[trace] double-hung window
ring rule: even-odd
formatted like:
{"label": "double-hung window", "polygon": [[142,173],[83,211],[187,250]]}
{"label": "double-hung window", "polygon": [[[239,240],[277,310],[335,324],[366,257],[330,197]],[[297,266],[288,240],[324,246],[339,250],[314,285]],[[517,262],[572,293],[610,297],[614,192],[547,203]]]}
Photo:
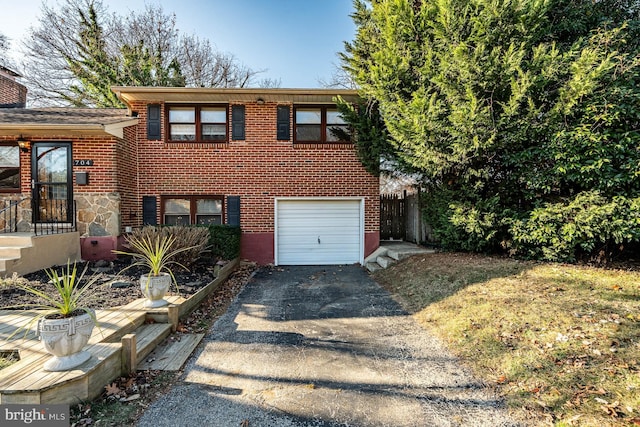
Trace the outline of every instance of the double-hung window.
{"label": "double-hung window", "polygon": [[219,196],[198,196],[171,196],[163,197],[163,224],[168,225],[187,225],[196,224],[200,225],[223,224],[223,197]]}
{"label": "double-hung window", "polygon": [[201,106],[168,106],[168,120],[169,136],[168,140],[171,142],[181,142],[185,141],[194,142],[228,142],[228,130],[227,109],[227,105],[203,105]]}
{"label": "double-hung window", "polygon": [[304,143],[345,143],[350,142],[346,135],[348,135],[349,127],[335,107],[330,107],[320,106],[316,107],[308,106],[295,107],[295,142]]}

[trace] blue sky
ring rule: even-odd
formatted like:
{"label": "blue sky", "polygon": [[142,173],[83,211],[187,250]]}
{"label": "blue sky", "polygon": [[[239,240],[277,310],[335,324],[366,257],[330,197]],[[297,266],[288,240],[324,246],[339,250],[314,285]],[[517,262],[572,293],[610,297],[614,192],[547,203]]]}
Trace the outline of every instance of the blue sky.
{"label": "blue sky", "polygon": [[[343,42],[354,40],[355,26],[349,16],[353,9],[351,0],[147,0],[146,3],[162,5],[166,13],[175,12],[177,17],[177,26],[181,32],[209,39],[219,51],[233,53],[239,61],[256,70],[266,70],[259,78],[280,79],[282,88],[305,88],[320,87],[319,79],[329,81],[338,63],[337,53],[343,50]],[[0,32],[10,38],[13,50],[18,50],[30,26],[36,26],[42,0],[0,0]],[[102,0],[109,10],[126,16],[129,12],[144,9],[144,0]],[[55,5],[58,0],[46,0],[47,5]]]}

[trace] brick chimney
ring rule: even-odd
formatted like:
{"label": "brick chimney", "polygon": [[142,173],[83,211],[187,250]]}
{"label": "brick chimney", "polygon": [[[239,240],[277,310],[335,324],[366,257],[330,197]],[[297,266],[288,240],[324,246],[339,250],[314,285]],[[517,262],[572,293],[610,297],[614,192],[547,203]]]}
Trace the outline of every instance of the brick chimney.
{"label": "brick chimney", "polygon": [[20,75],[9,69],[2,66],[0,66],[0,108],[26,108],[26,102],[27,88],[16,80]]}

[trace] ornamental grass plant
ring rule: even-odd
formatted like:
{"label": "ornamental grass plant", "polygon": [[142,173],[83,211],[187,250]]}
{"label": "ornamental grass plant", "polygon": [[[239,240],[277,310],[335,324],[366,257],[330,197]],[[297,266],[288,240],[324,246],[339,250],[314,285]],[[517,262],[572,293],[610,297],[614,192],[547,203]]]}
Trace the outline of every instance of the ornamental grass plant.
{"label": "ornamental grass plant", "polygon": [[125,238],[126,244],[132,251],[123,251],[117,250],[113,251],[115,254],[128,256],[132,257],[133,261],[130,265],[124,268],[120,273],[135,267],[144,267],[149,269],[148,276],[158,276],[164,272],[170,275],[173,283],[178,287],[172,268],[172,266],[176,266],[188,271],[188,268],[182,263],[175,259],[179,254],[193,250],[195,246],[176,246],[177,236],[163,232],[161,228],[149,226],[141,229]]}
{"label": "ornamental grass plant", "polygon": [[99,276],[93,276],[83,283],[84,277],[88,268],[88,264],[78,276],[76,263],[68,262],[66,268],[59,273],[55,268],[46,269],[46,273],[54,287],[55,291],[51,294],[32,286],[28,282],[19,280],[11,281],[11,284],[24,292],[32,295],[37,298],[38,302],[15,305],[3,308],[12,309],[22,309],[35,310],[37,314],[24,326],[15,331],[12,336],[23,329],[25,336],[34,324],[42,319],[58,319],[74,317],[85,313],[90,316],[94,324],[98,324],[94,310],[88,307],[92,297],[91,291]]}

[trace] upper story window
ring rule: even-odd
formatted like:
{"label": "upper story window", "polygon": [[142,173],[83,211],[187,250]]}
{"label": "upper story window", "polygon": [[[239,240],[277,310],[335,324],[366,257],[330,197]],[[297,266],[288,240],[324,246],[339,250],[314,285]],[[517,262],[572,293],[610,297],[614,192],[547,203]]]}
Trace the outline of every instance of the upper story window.
{"label": "upper story window", "polygon": [[344,138],[340,131],[348,132],[349,127],[335,107],[305,107],[295,107],[295,142],[312,143],[316,143],[337,142],[342,143],[351,141]]}
{"label": "upper story window", "polygon": [[168,106],[168,117],[169,141],[212,142],[226,142],[228,130],[227,117],[227,106],[206,106]]}
{"label": "upper story window", "polygon": [[0,145],[0,192],[15,192],[20,191],[20,148],[16,145]]}

